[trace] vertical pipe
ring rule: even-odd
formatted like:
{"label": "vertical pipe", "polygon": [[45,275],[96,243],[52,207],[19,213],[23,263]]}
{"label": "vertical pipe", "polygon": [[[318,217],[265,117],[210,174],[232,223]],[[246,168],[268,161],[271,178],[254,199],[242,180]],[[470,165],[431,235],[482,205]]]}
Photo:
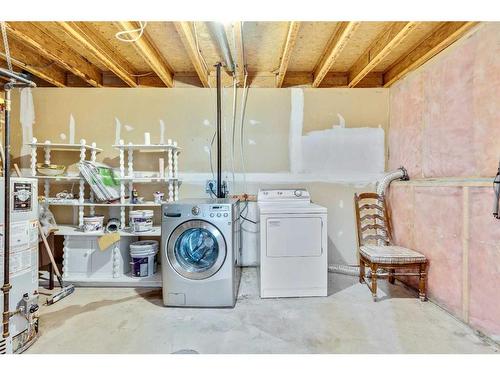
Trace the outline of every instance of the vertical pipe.
{"label": "vertical pipe", "polygon": [[222,125],[221,102],[221,94],[222,90],[221,79],[221,62],[216,64],[217,104],[217,192],[217,198],[223,198],[222,185],[222,168],[221,170],[222,154],[221,150],[222,144]]}
{"label": "vertical pipe", "polygon": [[10,280],[9,276],[10,271],[9,267],[10,243],[10,124],[11,90],[7,83],[5,86],[5,118],[4,141],[4,185],[4,233],[3,237],[4,255],[4,281],[2,289],[3,293],[3,338],[7,338],[9,335],[9,300]]}

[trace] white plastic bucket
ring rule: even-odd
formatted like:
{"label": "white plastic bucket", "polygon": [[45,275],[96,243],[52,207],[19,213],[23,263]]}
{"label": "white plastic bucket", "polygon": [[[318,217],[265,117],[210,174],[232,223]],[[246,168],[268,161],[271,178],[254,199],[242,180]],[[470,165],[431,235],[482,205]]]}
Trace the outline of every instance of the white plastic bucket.
{"label": "white plastic bucket", "polygon": [[153,210],[133,210],[135,211],[130,211],[129,216],[129,225],[132,232],[147,232],[153,230]]}
{"label": "white plastic bucket", "polygon": [[103,230],[103,222],[104,216],[102,215],[96,215],[92,216],[84,216],[83,219],[83,231],[86,232],[99,232]]}
{"label": "white plastic bucket", "polygon": [[130,245],[131,267],[132,276],[137,277],[145,277],[152,276],[156,271],[157,265],[156,256],[158,252],[158,241],[150,240],[144,240],[135,242]]}

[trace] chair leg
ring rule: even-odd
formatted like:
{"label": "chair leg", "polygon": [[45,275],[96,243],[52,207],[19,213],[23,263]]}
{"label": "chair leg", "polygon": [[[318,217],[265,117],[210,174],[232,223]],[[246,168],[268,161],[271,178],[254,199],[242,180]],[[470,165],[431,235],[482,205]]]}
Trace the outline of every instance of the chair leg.
{"label": "chair leg", "polygon": [[360,258],[359,262],[360,266],[359,275],[359,281],[360,283],[364,283],[365,271],[365,264],[364,260]]}
{"label": "chair leg", "polygon": [[420,268],[419,273],[420,273],[419,280],[419,296],[421,301],[425,301],[426,299],[426,282],[427,276],[426,269],[426,265],[427,264],[424,263],[420,264]]}
{"label": "chair leg", "polygon": [[388,277],[388,279],[389,283],[394,284],[395,282],[395,276],[394,278],[395,269],[393,268],[388,270],[390,271],[388,272],[392,273],[392,275]]}
{"label": "chair leg", "polygon": [[377,299],[377,265],[375,264],[371,264],[371,289],[373,300],[374,301],[378,300]]}

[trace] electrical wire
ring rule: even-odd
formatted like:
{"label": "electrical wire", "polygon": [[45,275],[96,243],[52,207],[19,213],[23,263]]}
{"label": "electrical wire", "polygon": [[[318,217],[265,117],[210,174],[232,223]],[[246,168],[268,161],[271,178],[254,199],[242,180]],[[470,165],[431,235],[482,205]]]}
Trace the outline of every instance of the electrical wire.
{"label": "electrical wire", "polygon": [[208,66],[204,57],[199,46],[199,42],[196,24],[196,22],[193,22],[194,33],[195,41],[196,48],[200,57],[201,60],[204,66],[204,69],[207,73],[208,69]]}
{"label": "electrical wire", "polygon": [[6,22],[4,21],[0,21],[0,25],[1,29],[5,53],[7,65],[10,72],[13,72],[13,68],[11,60],[10,52],[7,35]]}
{"label": "electrical wire", "polygon": [[232,132],[231,155],[232,177],[232,183],[233,193],[236,193],[235,182],[235,148],[236,122],[237,100],[237,82],[235,73],[233,73],[233,102],[232,125]]}
{"label": "electrical wire", "polygon": [[245,161],[244,154],[244,123],[246,108],[247,99],[248,91],[247,81],[248,73],[245,71],[242,99],[241,107],[240,128],[240,154],[242,167],[243,181],[243,187],[244,187],[243,191],[247,192],[246,171]]}
{"label": "electrical wire", "polygon": [[[115,37],[122,42],[131,43],[137,42],[143,35],[145,29],[147,25],[147,22],[139,21],[139,27],[134,29],[128,30],[120,31],[115,34]],[[137,33],[137,37],[132,37],[131,35],[135,33]]]}

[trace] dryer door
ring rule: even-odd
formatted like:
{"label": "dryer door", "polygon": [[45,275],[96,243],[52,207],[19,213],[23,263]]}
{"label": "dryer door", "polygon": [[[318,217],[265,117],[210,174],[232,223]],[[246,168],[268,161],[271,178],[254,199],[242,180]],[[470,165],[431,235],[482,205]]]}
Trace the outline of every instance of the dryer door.
{"label": "dryer door", "polygon": [[199,280],[208,278],[215,274],[222,266],[226,257],[227,252],[225,239],[219,229],[210,223],[202,220],[189,220],[179,225],[172,233],[167,244],[167,254],[168,260],[177,273],[186,278],[195,280]]}

